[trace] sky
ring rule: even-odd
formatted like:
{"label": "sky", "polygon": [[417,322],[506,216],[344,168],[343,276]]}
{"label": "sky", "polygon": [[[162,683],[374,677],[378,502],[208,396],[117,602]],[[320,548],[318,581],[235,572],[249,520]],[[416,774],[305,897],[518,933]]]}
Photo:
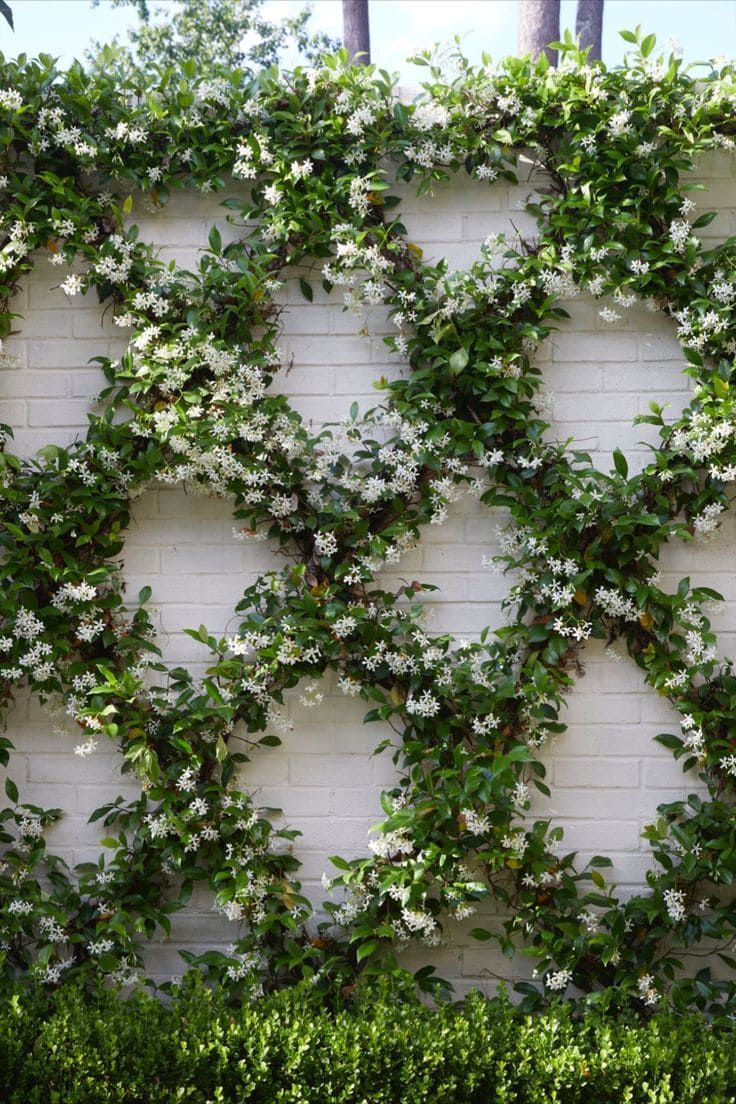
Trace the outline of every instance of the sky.
{"label": "sky", "polygon": [[[422,70],[405,63],[408,55],[437,43],[450,44],[456,34],[461,36],[463,52],[473,61],[485,50],[495,59],[516,52],[517,0],[370,0],[372,59],[380,68],[399,71],[402,84],[416,84],[425,76]],[[626,46],[617,31],[642,26],[646,33],[655,32],[659,45],[666,49],[670,35],[680,42],[686,62],[705,61],[716,55],[736,59],[736,0],[604,0],[603,58],[608,65],[620,62]],[[124,39],[127,27],[135,22],[132,9],[114,7],[106,0],[93,9],[90,0],[10,0],[16,28],[13,34],[3,21],[0,27],[0,49],[7,55],[49,53],[68,64],[75,56],[81,58],[91,39],[109,40],[117,34]],[[341,0],[312,0],[312,27],[341,37]],[[292,13],[303,6],[302,0],[266,0],[263,10],[271,19]],[[575,0],[562,0],[561,28],[574,28]],[[152,7],[166,8],[173,0],[152,1]]]}

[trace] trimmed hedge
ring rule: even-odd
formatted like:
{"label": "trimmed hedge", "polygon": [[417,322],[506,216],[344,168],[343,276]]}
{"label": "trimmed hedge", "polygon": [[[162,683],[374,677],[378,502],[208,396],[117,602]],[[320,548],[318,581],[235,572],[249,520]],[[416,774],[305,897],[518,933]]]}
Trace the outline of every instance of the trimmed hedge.
{"label": "trimmed hedge", "polygon": [[712,1029],[702,1018],[659,1015],[647,1022],[607,1021],[596,1014],[577,1019],[569,1006],[558,1006],[537,1015],[522,1014],[502,998],[490,1001],[478,996],[433,1011],[415,1002],[399,1003],[384,991],[363,998],[351,1009],[330,1012],[316,1006],[309,989],[298,989],[234,1010],[198,983],[176,990],[169,1005],[140,993],[123,1002],[107,991],[90,996],[74,988],[49,996],[18,994],[0,1010],[0,1099],[6,1104],[332,1104],[614,1104],[725,1104],[736,1101],[736,1031]]}

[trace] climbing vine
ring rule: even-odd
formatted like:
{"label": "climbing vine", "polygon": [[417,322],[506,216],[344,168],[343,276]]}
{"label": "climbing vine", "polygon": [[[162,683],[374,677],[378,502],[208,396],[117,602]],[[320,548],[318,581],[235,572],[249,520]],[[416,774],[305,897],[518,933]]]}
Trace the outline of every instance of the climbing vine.
{"label": "climbing vine", "polygon": [[[309,977],[326,992],[387,971],[403,977],[395,954],[412,940],[437,945],[446,917],[466,922],[486,897],[504,906],[496,927],[471,929],[512,956],[521,945],[536,958],[540,984],[521,986],[530,1005],[564,990],[606,1007],[696,1006],[726,1016],[736,1003],[729,946],[736,935],[734,792],[736,773],[736,675],[719,653],[705,610],[719,596],[684,579],[672,595],[658,585],[657,560],[664,543],[706,538],[729,507],[736,466],[732,379],[736,334],[736,239],[706,248],[697,234],[714,216],[695,210],[692,159],[705,149],[734,149],[736,81],[729,65],[692,77],[675,57],[655,56],[653,36],[632,35],[628,65],[608,71],[566,43],[559,70],[518,58],[473,69],[460,57],[450,79],[426,56],[428,79],[413,103],[401,100],[388,74],[329,57],[321,68],[198,76],[196,65],[126,77],[56,70],[52,59],[4,61],[0,70],[0,326],[5,337],[19,325],[11,296],[35,263],[54,264],[69,298],[94,288],[130,339],[121,359],[97,358],[106,385],[84,440],[20,461],[5,426],[1,484],[0,701],[12,709],[14,688],[26,683],[52,711],[81,728],[79,774],[102,741],[120,746],[124,772],[140,781],[140,797],[108,803],[92,814],[105,830],[103,855],[70,871],[47,847],[46,834],[62,811],[28,805],[10,777],[0,818],[0,958],[8,986],[24,979],[51,985],[98,973],[125,985],[140,973],[143,946],[203,882],[233,925],[233,949],[184,956],[240,997]],[[605,877],[605,855],[581,867],[560,846],[562,830],[528,815],[532,788],[548,793],[538,749],[563,728],[560,711],[589,637],[620,644],[680,715],[682,731],[657,737],[703,782],[707,794],[664,805],[645,833],[652,850],[647,890],[624,900]],[[386,818],[365,859],[336,862],[324,921],[302,893],[289,830],[272,825],[248,792],[248,763],[285,723],[284,692],[299,685],[305,701],[317,701],[326,671],[398,732],[400,780],[382,799]],[[673,422],[656,403],[641,420],[657,426],[658,442],[642,472],[632,475],[620,450],[609,473],[547,436],[534,353],[566,314],[559,302],[584,290],[595,296],[609,322],[639,300],[675,319],[693,388],[690,406]],[[288,558],[242,594],[238,632],[219,639],[205,626],[191,632],[211,656],[205,678],[160,663],[144,587],[135,603],[123,590],[120,567],[132,499],[153,483],[177,484],[231,501],[237,537],[272,540]],[[384,304],[396,327],[387,342],[403,369],[371,411],[352,406],[340,428],[313,433],[279,392],[280,288],[294,278],[311,301],[314,281],[344,289],[346,305]],[[429,633],[422,623],[421,581],[387,590],[379,578],[465,493],[510,513],[499,567],[510,570],[507,625],[472,645]],[[532,241],[490,236],[467,272],[428,262],[405,234],[395,180],[429,192],[464,171],[482,188],[515,181],[520,156],[529,159],[547,183],[536,197],[537,235]],[[162,262],[130,221],[134,192],[158,209],[176,188],[218,191],[239,235],[226,245],[215,225],[195,270]],[[687,953],[702,941],[724,964],[723,976],[689,972]],[[439,984],[426,968],[415,977],[424,988]],[[293,275],[307,261],[318,276]]]}

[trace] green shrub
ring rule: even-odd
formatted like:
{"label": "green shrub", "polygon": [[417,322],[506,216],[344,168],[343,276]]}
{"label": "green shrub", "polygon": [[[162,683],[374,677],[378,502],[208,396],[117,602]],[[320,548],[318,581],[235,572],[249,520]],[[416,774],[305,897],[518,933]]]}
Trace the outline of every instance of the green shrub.
{"label": "green shrub", "polygon": [[72,987],[53,996],[17,995],[0,1012],[0,1100],[5,1104],[355,1104],[655,1104],[733,1104],[736,1100],[736,1030],[711,1028],[702,1018],[659,1015],[647,1022],[607,1020],[598,1013],[578,1017],[570,1006],[553,1007],[537,1015],[523,1014],[502,997],[491,1001],[474,994],[462,1004],[431,1009],[412,1001],[397,1002],[387,991],[375,991],[350,1008],[330,1011],[318,1006],[308,989],[293,990],[235,1010],[201,985],[187,983],[165,1004],[143,993],[122,1001],[108,991],[90,995]]}

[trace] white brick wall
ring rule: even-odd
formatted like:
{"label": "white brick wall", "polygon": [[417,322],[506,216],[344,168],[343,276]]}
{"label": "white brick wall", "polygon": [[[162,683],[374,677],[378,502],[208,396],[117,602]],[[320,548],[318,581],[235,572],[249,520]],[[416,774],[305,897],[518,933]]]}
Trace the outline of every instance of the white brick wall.
{"label": "white brick wall", "polygon": [[[545,753],[553,795],[535,800],[534,812],[565,826],[565,847],[612,854],[619,882],[630,888],[642,885],[649,855],[638,835],[658,804],[698,788],[651,737],[678,724],[665,703],[645,687],[632,660],[612,663],[595,642],[585,652],[586,673],[568,697],[567,731]],[[687,401],[689,383],[672,322],[636,307],[617,325],[604,324],[592,299],[582,296],[567,304],[571,316],[538,352],[546,389],[554,394],[553,434],[591,452],[598,466],[609,466],[612,449],[622,446],[634,468],[644,462],[647,427],[634,427],[631,419],[653,399],[669,403],[672,415]],[[367,829],[380,818],[379,791],[392,782],[395,770],[388,755],[369,759],[372,749],[389,731],[362,724],[363,704],[342,698],[328,679],[321,707],[305,712],[294,696],[289,705],[295,728],[279,749],[262,749],[248,769],[246,784],[258,789],[260,804],[283,807],[286,820],[304,833],[295,845],[307,891],[320,900],[319,879],[330,853],[364,854]],[[163,488],[147,492],[135,504],[124,556],[129,591],[151,584],[166,662],[196,664],[203,656],[182,629],[204,622],[217,633],[235,625],[234,607],[244,587],[279,560],[267,545],[234,543],[229,504]],[[65,444],[84,431],[86,414],[103,380],[88,358],[121,353],[126,340],[92,295],[69,302],[57,287],[58,271],[42,259],[10,308],[24,316],[8,346],[18,365],[0,369],[0,420],[15,427],[17,453],[28,456],[48,442]],[[341,417],[355,398],[364,406],[376,402],[373,380],[402,370],[380,339],[388,324],[378,308],[362,319],[343,311],[339,293],[327,297],[315,281],[315,303],[306,304],[293,277],[283,293],[283,363],[293,365],[274,382],[314,424]],[[93,856],[99,832],[85,820],[98,803],[134,789],[119,777],[119,758],[111,747],[82,762],[72,754],[77,735],[60,738],[37,702],[21,692],[10,717],[9,734],[17,749],[10,767],[25,800],[63,807],[68,815],[54,831],[53,845],[73,863]],[[440,586],[428,600],[431,628],[474,639],[486,624],[498,625],[506,581],[482,569],[482,557],[493,552],[500,514],[471,503],[455,507],[446,526],[426,528],[421,548],[404,559],[397,573]],[[462,179],[418,200],[404,187],[404,219],[410,236],[430,258],[447,257],[454,266],[466,266],[490,231],[534,230],[523,208],[530,186],[487,188]],[[682,575],[721,591],[728,602],[715,619],[724,655],[736,652],[736,581],[732,567],[736,522],[732,515],[710,545],[667,548],[663,557],[663,584],[674,587]],[[134,214],[142,237],[160,244],[162,256],[193,265],[213,220],[218,220],[225,240],[233,234],[215,197],[175,196],[164,215]],[[413,951],[406,964],[436,961],[462,995],[469,987],[528,971],[525,962],[510,963],[467,937],[469,925],[450,924],[447,948],[425,955]],[[208,896],[202,892],[175,921],[173,937],[151,951],[151,967],[159,977],[180,971],[176,947],[229,942],[232,934],[211,912]],[[727,155],[710,155],[699,165],[697,178],[708,188],[697,207],[720,212],[705,232],[713,242],[736,231],[735,167]]]}

